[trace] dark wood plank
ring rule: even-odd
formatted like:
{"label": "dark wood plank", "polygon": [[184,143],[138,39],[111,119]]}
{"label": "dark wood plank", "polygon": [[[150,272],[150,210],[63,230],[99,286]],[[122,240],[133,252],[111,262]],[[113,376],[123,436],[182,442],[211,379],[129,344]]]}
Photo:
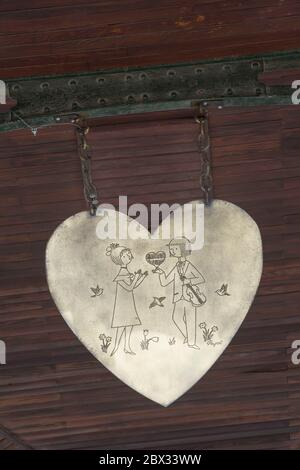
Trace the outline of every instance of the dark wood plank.
{"label": "dark wood plank", "polygon": [[23,76],[77,72],[107,68],[165,64],[228,56],[265,53],[275,51],[299,48],[300,4],[298,0],[257,0],[249,2],[245,0],[188,0],[183,3],[178,0],[128,0],[124,1],[108,0],[99,2],[93,1],[47,0],[40,2],[36,0],[29,5],[19,0],[11,2],[4,0],[0,6],[0,36],[1,40],[0,65],[2,79]]}

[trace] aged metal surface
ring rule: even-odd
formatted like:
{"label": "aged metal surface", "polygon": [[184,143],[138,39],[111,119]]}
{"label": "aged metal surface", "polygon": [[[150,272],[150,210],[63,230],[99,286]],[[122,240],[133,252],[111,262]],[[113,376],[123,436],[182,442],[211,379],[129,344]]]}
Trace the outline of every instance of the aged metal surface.
{"label": "aged metal surface", "polygon": [[[262,269],[262,247],[259,229],[253,219],[235,204],[215,199],[205,210],[204,223],[204,244],[191,244],[193,228],[185,226],[185,238],[174,237],[182,223],[181,207],[163,221],[151,240],[147,230],[136,221],[110,209],[96,217],[91,217],[88,212],[81,212],[69,218],[56,229],[47,246],[46,257],[47,275],[50,291],[59,310],[67,323],[74,333],[97,359],[126,384],[147,397],[165,406],[169,405],[196,383],[210,368],[228,345],[239,328],[251,305],[260,280]],[[124,238],[124,228],[129,224],[128,233],[139,232],[139,239],[104,239],[99,236],[99,227],[104,223],[121,228]],[[184,220],[193,220],[193,226],[200,230],[196,223],[197,211],[197,200],[187,205]],[[170,238],[166,239],[162,235],[169,225],[171,229]]]}
{"label": "aged metal surface", "polygon": [[[60,76],[37,77],[7,80],[10,94],[18,103],[14,111],[34,127],[70,121],[70,114],[81,113],[88,117],[98,117],[112,115],[185,108],[190,107],[191,102],[212,101],[224,106],[274,104],[290,103],[291,90],[290,85],[266,86],[260,76],[263,72],[286,69],[300,69],[300,52],[296,51],[263,56],[204,61],[190,64],[164,65],[159,67],[126,69]],[[0,131],[24,127],[24,123],[17,119],[16,114],[0,116],[2,120]]]}

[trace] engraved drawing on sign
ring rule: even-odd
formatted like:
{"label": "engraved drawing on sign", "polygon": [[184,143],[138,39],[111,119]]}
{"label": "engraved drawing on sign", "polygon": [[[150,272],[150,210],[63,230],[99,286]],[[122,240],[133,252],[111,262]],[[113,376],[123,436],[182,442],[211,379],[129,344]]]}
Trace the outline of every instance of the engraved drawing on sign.
{"label": "engraved drawing on sign", "polygon": [[209,328],[205,322],[198,324],[202,331],[204,341],[209,345],[215,346],[223,343],[221,342],[223,341],[214,342],[212,338],[213,338],[214,334],[218,331],[219,328],[215,325],[210,328]]}
{"label": "engraved drawing on sign", "polygon": [[215,291],[219,296],[229,296],[231,295],[227,292],[228,286],[228,284],[222,284],[220,288],[219,289]]}
{"label": "engraved drawing on sign", "polygon": [[151,252],[147,253],[145,257],[147,262],[151,265],[155,267],[155,269],[151,272],[155,273],[158,272],[157,270],[161,264],[165,261],[166,255],[164,251],[161,251],[157,252]]}
{"label": "engraved drawing on sign", "polygon": [[173,283],[173,302],[174,306],[172,319],[183,336],[184,342],[189,347],[195,349],[200,349],[196,342],[197,307],[203,306],[206,301],[206,297],[199,289],[198,285],[205,282],[203,275],[197,269],[187,258],[191,253],[190,242],[186,237],[172,239],[168,245],[170,256],[177,258],[177,262],[171,271],[167,274],[158,265],[153,272],[158,273],[161,286],[166,286]]}
{"label": "engraved drawing on sign", "polygon": [[140,269],[132,274],[127,267],[133,259],[133,255],[130,249],[118,244],[112,243],[106,250],[106,255],[110,257],[113,263],[120,267],[117,275],[113,280],[116,285],[115,296],[111,326],[116,330],[114,346],[111,356],[115,354],[119,348],[123,335],[124,337],[124,352],[131,355],[135,355],[135,351],[132,351],[130,342],[132,331],[134,326],[141,325],[141,321],[138,314],[135,301],[134,290],[140,286],[149,273],[146,270],[143,274]]}
{"label": "engraved drawing on sign", "polygon": [[159,337],[156,336],[152,337],[149,338],[149,330],[145,329],[144,331],[143,329],[143,339],[141,342],[141,349],[144,350],[148,350],[149,348],[150,342],[152,342],[156,343],[159,341]]}
{"label": "engraved drawing on sign", "polygon": [[101,350],[105,353],[107,353],[109,347],[111,343],[112,339],[111,337],[107,336],[103,333],[99,335],[99,339],[101,343]]}
{"label": "engraved drawing on sign", "polygon": [[92,298],[102,295],[103,291],[103,288],[100,288],[98,284],[96,287],[90,287],[90,288],[93,293],[93,295],[91,295]]}
{"label": "engraved drawing on sign", "polygon": [[164,307],[163,301],[167,298],[165,297],[153,297],[153,300],[149,306],[149,309],[155,307],[155,306]]}

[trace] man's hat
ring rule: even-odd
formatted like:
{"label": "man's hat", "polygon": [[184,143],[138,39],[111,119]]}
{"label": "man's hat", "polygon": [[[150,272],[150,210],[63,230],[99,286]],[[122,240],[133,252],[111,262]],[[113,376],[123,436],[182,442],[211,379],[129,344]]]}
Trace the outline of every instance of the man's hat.
{"label": "man's hat", "polygon": [[171,240],[170,241],[166,246],[170,246],[179,245],[184,245],[185,247],[190,249],[190,246],[191,242],[185,237],[179,237]]}

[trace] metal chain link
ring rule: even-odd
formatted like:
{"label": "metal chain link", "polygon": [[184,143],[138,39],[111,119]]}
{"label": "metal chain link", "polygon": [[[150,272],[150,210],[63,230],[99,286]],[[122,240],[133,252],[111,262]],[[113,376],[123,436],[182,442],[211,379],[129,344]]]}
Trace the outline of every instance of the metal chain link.
{"label": "metal chain link", "polygon": [[210,140],[209,136],[208,117],[208,111],[206,106],[201,103],[198,108],[198,111],[195,120],[199,126],[199,131],[197,140],[198,144],[198,147],[201,158],[200,186],[204,194],[204,201],[205,205],[210,205],[213,195],[213,183],[211,163]]}
{"label": "metal chain link", "polygon": [[[200,186],[204,194],[204,199],[205,205],[209,205],[212,200],[213,184],[211,162],[210,142],[208,124],[208,112],[207,108],[204,104],[200,104],[198,110],[195,120],[199,126],[199,131],[197,140],[199,151],[201,158],[201,163]],[[78,149],[81,165],[84,188],[84,194],[89,206],[91,216],[96,215],[97,208],[99,203],[96,188],[92,181],[91,162],[91,157],[89,153],[89,146],[87,142],[86,137],[89,131],[89,127],[84,124],[83,121],[78,118],[75,122],[77,135]]]}
{"label": "metal chain link", "polygon": [[89,146],[87,142],[86,137],[89,131],[89,127],[85,125],[85,123],[79,119],[75,120],[76,126],[76,130],[78,147],[78,151],[80,159],[83,179],[84,191],[85,198],[89,206],[90,214],[95,217],[99,202],[98,201],[97,191],[95,186],[92,181],[91,158],[89,151]]}

